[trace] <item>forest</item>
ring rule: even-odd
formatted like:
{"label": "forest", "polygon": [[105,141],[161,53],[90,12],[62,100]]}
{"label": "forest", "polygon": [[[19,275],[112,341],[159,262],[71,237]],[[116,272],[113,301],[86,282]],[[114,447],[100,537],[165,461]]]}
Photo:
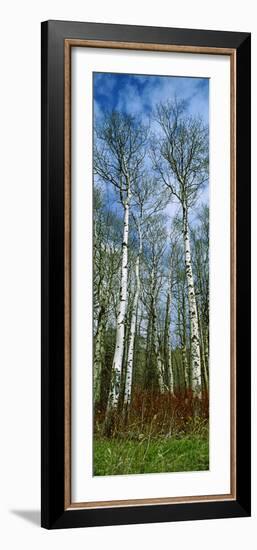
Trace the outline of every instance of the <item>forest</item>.
{"label": "forest", "polygon": [[94,275],[93,319],[94,341],[93,389],[94,405],[94,475],[105,475],[204,470],[209,468],[209,219],[208,193],[209,173],[209,129],[201,114],[190,112],[187,101],[177,95],[155,104],[148,117],[113,108],[104,110],[100,117],[95,118],[94,131],[93,265]]}

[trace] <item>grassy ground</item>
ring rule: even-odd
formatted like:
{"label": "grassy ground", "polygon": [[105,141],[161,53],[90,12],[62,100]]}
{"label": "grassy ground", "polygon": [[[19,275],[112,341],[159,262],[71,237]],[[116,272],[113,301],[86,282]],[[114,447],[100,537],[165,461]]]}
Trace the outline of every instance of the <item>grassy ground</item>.
{"label": "grassy ground", "polygon": [[152,473],[192,471],[209,470],[209,448],[208,433],[203,435],[188,435],[181,438],[177,437],[161,438],[156,437],[152,439],[143,436],[137,440],[129,439],[112,439],[96,438],[94,441],[94,476]]}

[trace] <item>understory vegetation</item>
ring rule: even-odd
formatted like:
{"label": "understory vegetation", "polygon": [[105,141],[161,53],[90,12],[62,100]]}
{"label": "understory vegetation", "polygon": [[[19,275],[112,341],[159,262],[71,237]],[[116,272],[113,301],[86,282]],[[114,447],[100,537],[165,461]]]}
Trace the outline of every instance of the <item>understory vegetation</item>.
{"label": "understory vegetation", "polygon": [[188,435],[182,437],[168,438],[168,439],[157,437],[148,439],[143,436],[139,441],[129,439],[95,439],[94,444],[94,475],[100,476],[111,475],[155,473],[209,470],[208,447],[209,444],[207,435]]}
{"label": "understory vegetation", "polygon": [[102,431],[103,419],[100,415],[96,415],[95,424],[94,451],[94,476],[112,475],[209,470],[209,458],[208,393],[204,394],[200,403],[195,403],[192,396],[185,398],[184,394],[175,397],[168,393],[153,396],[150,392],[144,392],[144,395],[140,394],[135,395],[130,414],[120,415],[117,411],[113,411],[108,429],[104,436]]}

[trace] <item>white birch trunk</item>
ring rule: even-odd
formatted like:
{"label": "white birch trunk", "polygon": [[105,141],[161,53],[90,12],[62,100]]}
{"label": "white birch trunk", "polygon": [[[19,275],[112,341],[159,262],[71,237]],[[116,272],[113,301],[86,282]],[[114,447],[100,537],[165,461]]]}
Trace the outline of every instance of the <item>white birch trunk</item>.
{"label": "white birch trunk", "polygon": [[159,388],[162,393],[165,389],[163,374],[163,364],[161,356],[159,347],[158,336],[156,320],[156,298],[154,295],[154,308],[153,315],[154,313],[153,320],[153,329],[154,347],[156,359],[157,369]]}
{"label": "white birch trunk", "polygon": [[190,385],[188,367],[187,352],[185,344],[183,344],[182,349],[182,361],[184,374],[185,380],[185,385],[187,390],[191,389],[190,388]]}
{"label": "white birch trunk", "polygon": [[201,340],[202,360],[202,371],[204,379],[205,387],[208,392],[208,376],[206,362],[206,358],[204,346],[204,342],[203,329],[201,317],[200,312],[198,307],[198,313],[199,327]]}
{"label": "white birch trunk", "polygon": [[109,401],[109,405],[113,405],[116,406],[118,402],[120,390],[120,384],[122,365],[124,351],[125,329],[125,320],[127,300],[127,290],[128,268],[128,246],[129,224],[130,202],[130,190],[129,188],[127,198],[124,204],[124,222],[123,231],[122,254],[121,277],[118,311],[117,319],[116,340],[115,349],[112,367],[112,377],[113,381]]}
{"label": "white birch trunk", "polygon": [[200,340],[198,319],[194,283],[192,269],[191,255],[188,223],[187,214],[187,208],[185,204],[183,207],[183,232],[184,242],[185,264],[187,281],[188,297],[191,334],[191,346],[192,368],[192,391],[194,396],[201,397],[201,371],[200,348]]}
{"label": "white birch trunk", "polygon": [[170,381],[170,386],[169,390],[172,395],[174,395],[174,377],[173,373],[172,358],[172,351],[170,347],[169,352],[169,363]]}
{"label": "white birch trunk", "polygon": [[140,281],[140,258],[142,250],[142,242],[141,229],[142,228],[138,227],[139,243],[139,249],[138,254],[136,260],[135,272],[136,284],[136,290],[134,296],[132,308],[131,324],[129,338],[128,352],[127,367],[125,389],[125,393],[124,400],[125,404],[129,404],[131,400],[132,379],[133,371],[134,349],[135,338],[136,328],[136,324],[138,305],[141,284]]}
{"label": "white birch trunk", "polygon": [[183,284],[182,293],[182,320],[183,324],[182,331],[182,361],[184,373],[185,383],[186,390],[190,390],[190,367],[188,363],[187,351],[186,322],[186,308],[185,299],[184,286]]}
{"label": "white birch trunk", "polygon": [[103,359],[103,337],[104,325],[103,320],[104,319],[100,318],[95,339],[95,348],[94,371],[94,401],[96,405],[99,401],[100,395],[100,388],[101,374]]}
{"label": "white birch trunk", "polygon": [[[182,364],[186,390],[190,390],[190,377],[188,361],[187,357],[186,336],[186,314],[185,307],[184,288],[184,284],[183,287],[178,286],[178,298],[179,302],[178,313],[178,322],[180,329],[180,338],[182,358]],[[182,323],[182,328],[180,327]]]}
{"label": "white birch trunk", "polygon": [[174,392],[174,383],[172,367],[172,359],[170,341],[170,337],[171,315],[171,290],[172,282],[170,276],[169,283],[169,288],[167,296],[166,309],[165,321],[164,340],[165,369],[167,362],[168,371],[167,375],[168,379],[166,382],[166,388],[172,395]]}
{"label": "white birch trunk", "polygon": [[165,388],[163,376],[163,363],[159,349],[158,339],[156,339],[155,349],[157,357],[157,369],[158,373],[159,387],[162,394],[165,390]]}
{"label": "white birch trunk", "polygon": [[205,328],[203,337],[204,343],[204,348],[205,362],[206,366],[207,376],[209,379],[209,368],[208,370],[209,362],[209,351],[208,334],[208,329]]}

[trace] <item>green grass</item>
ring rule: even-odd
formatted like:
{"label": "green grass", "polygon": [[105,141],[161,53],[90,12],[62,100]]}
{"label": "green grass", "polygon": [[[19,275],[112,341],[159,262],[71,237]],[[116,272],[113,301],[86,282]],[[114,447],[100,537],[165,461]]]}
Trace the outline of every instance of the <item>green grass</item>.
{"label": "green grass", "polygon": [[138,440],[126,439],[113,439],[95,438],[94,443],[94,476],[152,473],[193,471],[209,470],[209,445],[208,434],[205,435],[189,435],[182,438],[174,437],[164,438],[158,437],[149,439],[145,436]]}

